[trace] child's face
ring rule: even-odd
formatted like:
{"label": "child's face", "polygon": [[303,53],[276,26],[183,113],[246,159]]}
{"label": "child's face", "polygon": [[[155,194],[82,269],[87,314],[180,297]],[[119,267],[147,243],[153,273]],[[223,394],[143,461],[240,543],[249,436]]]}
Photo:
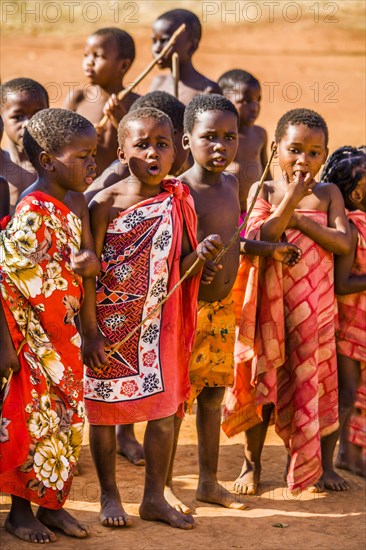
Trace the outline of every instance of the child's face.
{"label": "child's face", "polygon": [[238,111],[240,125],[249,126],[253,126],[259,114],[261,97],[261,91],[260,86],[240,84],[235,87],[235,89],[225,94],[228,99],[233,102]]}
{"label": "child's face", "polygon": [[304,124],[298,124],[294,125],[289,125],[286,132],[277,145],[277,150],[279,162],[282,171],[285,171],[290,181],[293,181],[296,172],[300,172],[305,176],[308,172],[312,178],[314,178],[326,160],[328,150],[326,146],[324,132],[319,128],[313,128],[309,127]]}
{"label": "child's face", "polygon": [[39,111],[48,108],[48,105],[45,97],[43,94],[37,95],[33,93],[25,92],[20,92],[12,94],[8,94],[7,100],[3,108],[1,113],[4,125],[5,132],[9,138],[15,145],[19,151],[23,151],[23,139],[24,131],[31,117]]}
{"label": "child's face", "polygon": [[125,131],[125,137],[123,147],[119,149],[119,157],[121,161],[129,167],[131,173],[141,182],[148,185],[156,185],[160,184],[163,178],[170,172],[175,156],[175,149],[171,129],[168,123],[158,121],[152,118],[143,119],[130,121]]}
{"label": "child's face", "polygon": [[191,134],[185,134],[184,139],[185,146],[190,148],[191,152],[196,163],[204,168],[209,172],[220,173],[224,171],[234,159],[238,145],[238,133],[237,118],[234,113],[227,111],[226,112],[216,110],[200,113],[195,123]]}
{"label": "child's face", "polygon": [[[163,57],[156,65],[161,69],[170,68],[172,67],[172,54],[176,51],[179,55],[179,61],[183,64],[191,59],[194,49],[192,41],[185,30],[178,38],[174,46],[169,51],[168,55]],[[152,43],[153,41],[152,49],[153,57],[156,57],[167,43],[176,29],[177,29],[177,25],[165,19],[159,19],[154,22],[152,29]]]}
{"label": "child's face", "polygon": [[58,153],[50,155],[54,169],[53,173],[54,177],[54,183],[66,191],[71,190],[80,192],[84,192],[96,176],[96,165],[95,160],[97,145],[97,135],[94,127],[86,130],[81,134],[76,136],[70,144],[66,146]]}
{"label": "child's face", "polygon": [[113,39],[107,36],[90,35],[87,40],[84,52],[84,57],[82,65],[85,74],[90,80],[92,84],[96,84],[101,86],[105,86],[116,79],[116,75],[125,71],[126,60],[119,57]]}

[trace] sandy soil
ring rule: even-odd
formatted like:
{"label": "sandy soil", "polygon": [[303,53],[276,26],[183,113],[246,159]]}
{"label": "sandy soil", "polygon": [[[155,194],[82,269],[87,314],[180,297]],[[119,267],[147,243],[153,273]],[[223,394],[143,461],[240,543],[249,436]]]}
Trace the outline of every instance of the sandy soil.
{"label": "sandy soil", "polygon": [[[117,471],[123,500],[134,521],[133,528],[120,530],[103,528],[98,521],[99,488],[86,440],[81,459],[82,475],[76,478],[66,508],[90,526],[91,538],[80,542],[61,535],[54,548],[128,548],[141,549],[175,548],[196,549],[206,547],[214,549],[244,548],[249,549],[282,549],[295,547],[301,549],[352,549],[364,547],[365,483],[358,478],[345,474],[352,488],[346,493],[303,494],[297,498],[290,497],[283,482],[285,452],[282,443],[272,431],[268,437],[264,452],[262,487],[258,496],[245,498],[249,508],[244,511],[231,511],[212,505],[203,506],[194,499],[197,476],[197,444],[193,416],[185,419],[176,460],[175,477],[178,495],[194,510],[197,528],[190,532],[182,532],[161,524],[145,522],[138,518],[138,506],[142,496],[144,470],[129,464],[125,459],[118,457]],[[365,112],[364,37],[359,24],[350,27],[344,12],[338,13],[338,23],[325,23],[326,12],[321,10],[318,24],[309,15],[294,23],[278,18],[272,24],[263,20],[253,25],[225,23],[205,25],[202,44],[196,56],[196,67],[212,78],[218,78],[225,70],[240,67],[254,73],[262,81],[263,91],[262,109],[258,122],[268,130],[270,140],[278,117],[289,109],[302,106],[317,109],[326,118],[330,131],[330,150],[347,143],[357,145],[366,142],[364,128]],[[51,106],[61,106],[70,86],[85,84],[80,67],[85,36],[93,30],[89,27],[74,33],[38,35],[7,33],[2,37],[1,70],[2,81],[21,76],[32,77],[46,85],[51,97]],[[229,441],[223,435],[219,468],[219,477],[228,489],[240,471],[242,460],[242,438],[238,437]],[[132,81],[150,60],[150,29],[136,24],[128,27],[136,42],[137,58],[126,81]],[[15,539],[0,527],[1,549],[29,548],[29,544]],[[10,500],[2,496],[0,526],[3,524]],[[140,94],[147,91],[156,70],[139,87]],[[143,432],[143,425],[137,428],[141,440]],[[285,528],[273,527],[277,523],[287,524]]]}

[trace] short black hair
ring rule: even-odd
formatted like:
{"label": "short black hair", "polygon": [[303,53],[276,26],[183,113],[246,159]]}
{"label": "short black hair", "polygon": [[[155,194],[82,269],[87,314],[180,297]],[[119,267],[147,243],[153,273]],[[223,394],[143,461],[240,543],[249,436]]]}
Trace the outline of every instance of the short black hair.
{"label": "short black hair", "polygon": [[222,95],[216,94],[209,94],[205,95],[201,94],[194,97],[187,106],[185,110],[184,121],[184,131],[191,134],[199,115],[204,112],[217,110],[220,111],[233,113],[238,120],[238,113],[233,103]]}
{"label": "short black hair", "polygon": [[23,92],[32,95],[36,98],[43,97],[45,100],[47,107],[49,106],[49,98],[48,94],[46,90],[41,84],[34,80],[29,78],[22,78],[16,78],[6,82],[0,86],[0,92],[1,96],[0,103],[2,109],[7,102],[9,95],[14,95]]}
{"label": "short black hair", "polygon": [[112,27],[107,27],[98,30],[94,32],[91,36],[101,36],[109,38],[114,41],[120,59],[127,59],[131,60],[131,64],[135,58],[135,46],[134,41],[130,34],[123,30],[118,28]]}
{"label": "short black hair", "polygon": [[330,156],[325,164],[320,177],[321,181],[334,183],[340,190],[345,199],[352,193],[365,173],[366,165],[366,150],[364,145],[358,148],[350,146],[343,146],[334,151]]}
{"label": "short black hair", "polygon": [[164,13],[157,18],[156,21],[164,19],[168,21],[174,25],[174,31],[178,28],[184,23],[186,26],[186,32],[194,42],[195,41],[197,47],[202,35],[202,29],[201,24],[197,15],[190,11],[185,9],[174,9]]}
{"label": "short black hair", "polygon": [[129,123],[134,121],[146,119],[152,119],[156,121],[160,124],[168,124],[169,128],[170,128],[172,140],[174,139],[174,129],[171,120],[168,115],[161,111],[155,108],[151,107],[144,107],[139,109],[134,110],[130,110],[122,119],[119,124],[118,129],[118,143],[120,148],[123,148],[127,128]]}
{"label": "short black hair", "polygon": [[182,102],[167,92],[156,90],[145,95],[137,99],[130,108],[130,111],[145,107],[153,107],[163,112],[170,117],[174,129],[178,131],[183,131],[183,127],[185,106]]}
{"label": "short black hair", "polygon": [[57,108],[51,108],[42,110],[35,114],[30,120],[25,130],[23,138],[23,147],[31,163],[38,171],[40,167],[39,160],[39,156],[42,151],[52,154],[58,153],[66,146],[70,144],[75,137],[82,134],[87,130],[94,128],[92,123],[79,114],[69,110]]}
{"label": "short black hair", "polygon": [[233,69],[222,74],[218,80],[218,83],[224,95],[227,92],[237,89],[238,85],[241,84],[248,86],[255,86],[260,88],[260,84],[258,80],[250,73],[240,69]]}
{"label": "short black hair", "polygon": [[279,143],[290,125],[297,125],[302,124],[307,126],[310,128],[318,128],[323,131],[325,138],[325,144],[327,147],[329,137],[327,124],[322,116],[311,109],[299,108],[298,109],[294,109],[287,112],[280,118],[277,124],[275,132],[275,139],[276,143]]}

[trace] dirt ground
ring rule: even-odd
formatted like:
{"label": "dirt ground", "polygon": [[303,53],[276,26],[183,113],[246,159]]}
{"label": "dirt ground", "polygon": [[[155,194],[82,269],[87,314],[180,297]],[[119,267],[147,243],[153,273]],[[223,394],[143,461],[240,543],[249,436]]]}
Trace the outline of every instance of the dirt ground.
{"label": "dirt ground", "polygon": [[[178,494],[194,511],[197,527],[190,532],[182,532],[161,524],[145,522],[138,518],[138,506],[142,496],[144,473],[143,468],[134,467],[121,457],[117,457],[117,471],[123,501],[134,520],[133,528],[126,529],[106,529],[99,524],[98,511],[99,488],[86,439],[81,458],[81,475],[76,478],[66,508],[90,526],[91,537],[84,541],[76,541],[60,534],[53,548],[133,548],[137,550],[158,548],[195,549],[206,547],[213,549],[245,548],[259,550],[296,548],[301,549],[355,549],[365,547],[365,483],[359,478],[345,473],[352,489],[344,493],[303,494],[297,498],[291,497],[283,482],[285,451],[281,442],[271,430],[264,449],[262,484],[259,496],[245,498],[249,508],[244,511],[233,511],[195,501],[195,487],[197,479],[197,444],[194,415],[184,421],[176,460],[175,479]],[[255,23],[245,22],[245,17],[256,18],[245,9],[249,2],[197,2],[202,10],[219,10],[203,27],[203,39],[195,58],[197,68],[214,79],[231,68],[243,68],[255,74],[262,84],[263,91],[262,108],[258,123],[266,128],[271,139],[278,118],[287,110],[301,106],[318,110],[326,119],[330,132],[330,151],[344,144],[360,145],[365,142],[365,102],[364,43],[364,6],[352,13],[343,7],[350,2],[281,2],[271,19],[268,12]],[[1,43],[1,81],[25,75],[45,84],[51,97],[51,106],[61,106],[70,87],[86,84],[80,68],[85,37],[99,26],[90,24],[59,27],[55,24],[51,32],[43,33],[42,18],[37,26],[21,31],[5,25]],[[241,436],[228,440],[222,435],[219,469],[219,478],[228,489],[240,471],[243,453]],[[136,22],[124,26],[136,40],[137,58],[126,81],[131,81],[150,61],[150,28]],[[29,544],[15,539],[0,526],[1,549],[29,548]],[[8,497],[0,497],[0,523],[2,527],[9,505]],[[152,79],[158,73],[156,68],[139,87],[139,93],[147,92]],[[223,11],[230,4],[238,4],[241,11],[232,16]],[[113,20],[103,20],[103,26],[113,26]],[[171,7],[167,1],[163,7],[156,15]],[[141,441],[143,434],[143,424],[137,430]],[[187,2],[180,2],[181,7],[190,7]],[[275,527],[276,523],[286,524],[284,528]],[[16,2],[1,2],[10,5]]]}

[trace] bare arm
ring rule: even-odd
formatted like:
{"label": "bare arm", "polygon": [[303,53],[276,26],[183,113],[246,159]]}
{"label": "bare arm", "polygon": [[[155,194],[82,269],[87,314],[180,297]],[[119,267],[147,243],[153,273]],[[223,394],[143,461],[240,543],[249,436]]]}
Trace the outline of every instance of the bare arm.
{"label": "bare arm", "polygon": [[339,189],[333,184],[329,184],[330,197],[330,201],[328,213],[328,226],[324,226],[319,224],[310,218],[303,214],[296,212],[292,221],[288,227],[295,227],[314,241],[327,251],[337,255],[349,254],[351,243],[351,239],[349,223],[346,214],[342,195]]}
{"label": "bare arm", "polygon": [[[268,162],[267,149],[267,143],[268,139],[267,137],[267,133],[263,128],[263,144],[262,148],[260,152],[260,157],[262,170],[263,172]],[[269,168],[267,175],[267,180],[273,180],[272,175],[270,170]]]}
{"label": "bare arm", "polygon": [[[184,225],[182,243],[182,252],[180,268],[180,273],[182,277],[198,259],[200,260],[194,270],[190,273],[190,277],[196,275],[202,268],[205,262],[215,258],[222,248],[222,243],[219,235],[211,235],[207,237],[197,246],[196,250],[192,250],[188,237],[186,226]],[[221,266],[217,266],[216,270],[221,268]]]}
{"label": "bare arm", "polygon": [[10,195],[9,186],[7,180],[1,176],[0,177],[0,219],[5,216],[9,214],[10,210]]}
{"label": "bare arm", "polygon": [[18,359],[9,330],[2,303],[0,298],[0,340],[1,350],[0,372],[0,376],[8,377],[10,369],[16,372],[20,369],[20,367]]}
{"label": "bare arm", "polygon": [[275,260],[284,263],[285,265],[292,266],[296,264],[300,261],[303,252],[294,244],[284,242],[274,243],[243,239],[240,244],[240,253],[258,256],[271,257]]}
{"label": "bare arm", "polygon": [[77,204],[76,208],[82,223],[81,245],[80,250],[77,254],[75,254],[72,260],[72,266],[74,270],[83,277],[85,285],[86,278],[92,278],[94,282],[100,270],[100,263],[95,254],[94,240],[91,232],[89,214],[88,209],[84,195],[80,193],[74,193],[73,200]]}
{"label": "bare arm", "polygon": [[335,293],[339,295],[344,295],[362,292],[366,291],[366,273],[364,274],[356,275],[351,272],[354,264],[357,245],[358,233],[357,229],[351,222],[350,226],[351,230],[351,248],[349,253],[345,255],[335,257]]}
{"label": "bare arm", "polygon": [[69,110],[76,111],[78,106],[80,103],[84,98],[84,94],[83,90],[79,89],[77,90],[72,90],[68,95],[65,101],[64,108]]}

